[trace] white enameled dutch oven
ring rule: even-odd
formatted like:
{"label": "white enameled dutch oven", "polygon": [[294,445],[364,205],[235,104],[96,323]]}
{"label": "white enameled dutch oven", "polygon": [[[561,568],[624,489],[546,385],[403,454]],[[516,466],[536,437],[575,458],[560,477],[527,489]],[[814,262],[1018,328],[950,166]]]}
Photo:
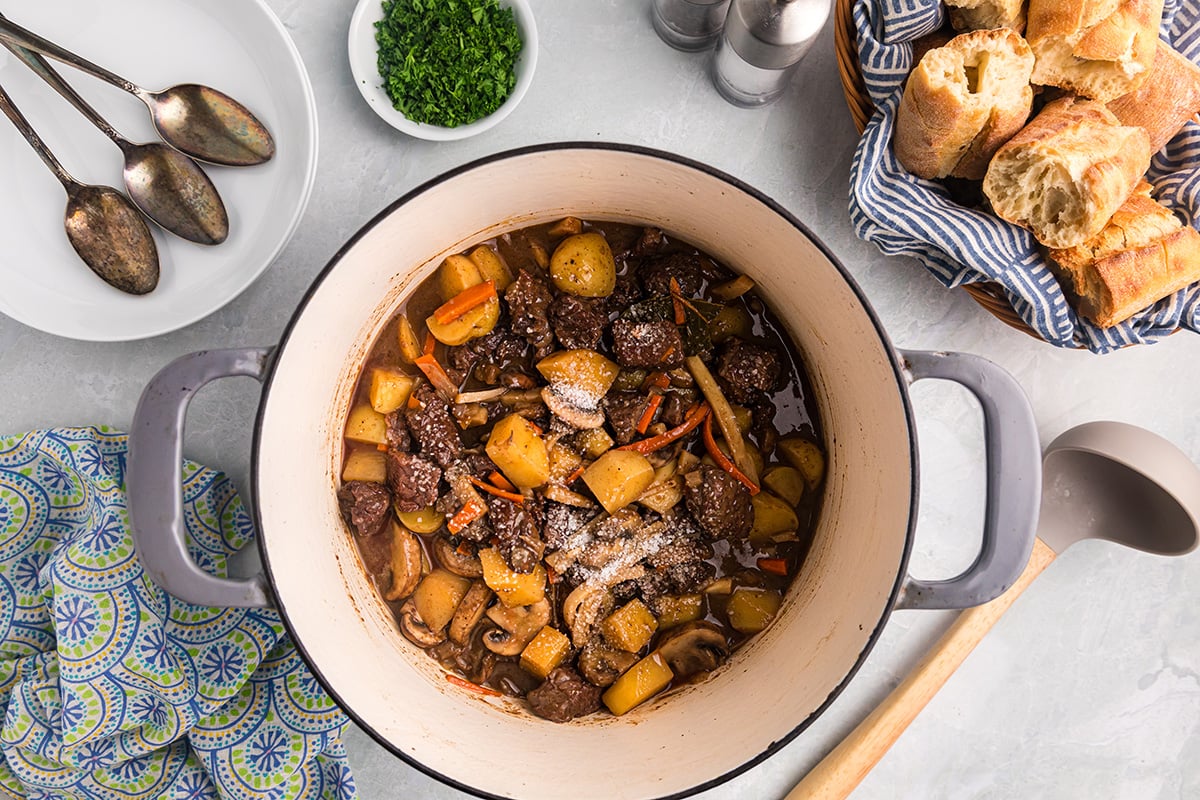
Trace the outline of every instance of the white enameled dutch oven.
{"label": "white enameled dutch oven", "polygon": [[[276,348],[195,353],[170,364],[146,388],[134,420],[128,478],[138,550],[149,572],[168,592],[203,605],[276,605],[315,674],[355,720],[385,746],[420,770],[474,794],[510,798],[639,798],[684,796],[726,780],[772,754],[812,722],[855,674],[894,608],[962,608],[998,596],[1020,574],[1032,546],[1040,489],[1040,449],[1028,400],[1010,376],[982,358],[958,354],[896,351],[850,275],[801,223],[765,196],[714,169],[667,154],[629,146],[559,143],[507,152],[459,168],[409,193],[368,223],[337,253],[309,291]],[[344,421],[363,359],[375,338],[409,291],[451,254],[499,233],[565,216],[653,223],[751,277],[793,335],[812,380],[829,455],[825,493],[812,548],[774,623],[706,681],[660,696],[618,719],[604,714],[569,724],[555,724],[532,716],[510,699],[479,696],[449,683],[435,662],[406,641],[365,575],[336,503]],[[266,574],[240,581],[216,579],[188,562],[183,538],[178,473],[187,400],[207,381],[230,375],[254,375],[264,386],[253,445],[252,492]],[[988,469],[985,533],[979,558],[964,574],[950,581],[922,582],[906,576],[918,498],[917,447],[907,385],[930,376],[967,385],[983,405]]]}

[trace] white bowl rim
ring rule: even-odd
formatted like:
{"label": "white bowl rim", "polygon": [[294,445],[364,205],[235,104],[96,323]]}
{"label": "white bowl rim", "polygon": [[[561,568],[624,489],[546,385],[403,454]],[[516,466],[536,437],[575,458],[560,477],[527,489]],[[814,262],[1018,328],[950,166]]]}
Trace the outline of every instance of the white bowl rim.
{"label": "white bowl rim", "polygon": [[513,90],[500,107],[491,114],[472,123],[451,128],[413,121],[395,109],[381,85],[377,67],[377,52],[374,22],[380,18],[383,0],[359,0],[351,16],[348,34],[348,57],[354,82],[360,93],[375,113],[394,128],[413,137],[433,141],[451,141],[463,139],[489,130],[511,114],[529,89],[536,69],[539,47],[535,18],[527,0],[498,0],[501,6],[511,8],[522,36],[522,50],[515,67],[517,80]]}

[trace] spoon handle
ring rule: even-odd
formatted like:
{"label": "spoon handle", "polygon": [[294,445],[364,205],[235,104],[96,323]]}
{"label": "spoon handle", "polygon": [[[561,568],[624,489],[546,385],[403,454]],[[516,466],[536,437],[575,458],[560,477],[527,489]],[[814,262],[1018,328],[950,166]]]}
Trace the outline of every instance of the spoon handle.
{"label": "spoon handle", "polygon": [[69,192],[78,185],[77,181],[68,173],[49,149],[24,116],[17,108],[5,90],[0,86],[0,108],[44,162]]}
{"label": "spoon handle", "polygon": [[[77,110],[103,133],[119,145],[123,142],[121,137],[111,125],[99,115],[91,105],[79,95],[41,55],[5,40],[0,39],[4,46],[61,95],[71,103]],[[4,15],[0,13],[0,23],[6,21]]]}
{"label": "spoon handle", "polygon": [[7,43],[38,52],[81,70],[99,79],[112,84],[142,99],[145,91],[122,77],[20,26],[5,18],[0,18],[0,39]]}
{"label": "spoon handle", "polygon": [[783,800],[844,800],[860,783],[1018,597],[1056,557],[1055,551],[1039,538],[1035,542],[1029,563],[1017,581],[1001,596],[985,604],[961,612],[952,625],[912,671],[843,741],[812,769]]}

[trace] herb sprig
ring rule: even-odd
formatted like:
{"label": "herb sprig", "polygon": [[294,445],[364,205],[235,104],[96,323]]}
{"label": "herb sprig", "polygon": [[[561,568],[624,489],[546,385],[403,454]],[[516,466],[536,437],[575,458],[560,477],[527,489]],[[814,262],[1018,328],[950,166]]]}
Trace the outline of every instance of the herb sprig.
{"label": "herb sprig", "polygon": [[523,46],[511,8],[501,8],[496,0],[383,0],[384,19],[375,24],[379,71],[385,89],[395,108],[413,121],[453,128],[479,120],[498,109],[516,86],[515,64]]}

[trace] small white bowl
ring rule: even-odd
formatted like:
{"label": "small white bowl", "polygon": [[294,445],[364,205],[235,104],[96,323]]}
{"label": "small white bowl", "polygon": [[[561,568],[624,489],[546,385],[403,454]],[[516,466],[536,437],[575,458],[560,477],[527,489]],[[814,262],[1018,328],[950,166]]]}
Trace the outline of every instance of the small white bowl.
{"label": "small white bowl", "polygon": [[415,122],[396,110],[383,87],[378,68],[378,55],[375,24],[383,18],[383,0],[359,0],[350,20],[348,43],[350,67],[357,87],[371,108],[392,126],[409,135],[427,140],[444,141],[463,139],[490,129],[511,113],[523,97],[532,81],[538,54],[538,37],[533,13],[526,0],[499,0],[501,6],[512,9],[523,45],[515,65],[516,83],[512,92],[502,105],[490,115],[471,123],[451,128]]}

